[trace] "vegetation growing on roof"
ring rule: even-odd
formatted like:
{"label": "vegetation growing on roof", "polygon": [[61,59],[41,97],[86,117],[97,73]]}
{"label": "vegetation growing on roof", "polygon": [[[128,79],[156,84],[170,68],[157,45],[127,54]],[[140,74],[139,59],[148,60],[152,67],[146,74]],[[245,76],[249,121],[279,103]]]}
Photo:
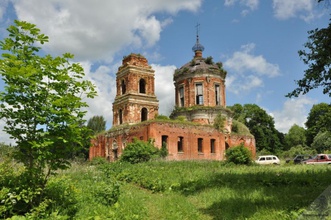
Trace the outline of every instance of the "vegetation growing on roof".
{"label": "vegetation growing on roof", "polygon": [[232,121],[232,133],[240,135],[251,136],[253,135],[250,132],[248,127],[244,124],[234,119]]}
{"label": "vegetation growing on roof", "polygon": [[213,59],[213,57],[209,56],[205,59],[205,63],[211,65],[213,65],[214,64]]}

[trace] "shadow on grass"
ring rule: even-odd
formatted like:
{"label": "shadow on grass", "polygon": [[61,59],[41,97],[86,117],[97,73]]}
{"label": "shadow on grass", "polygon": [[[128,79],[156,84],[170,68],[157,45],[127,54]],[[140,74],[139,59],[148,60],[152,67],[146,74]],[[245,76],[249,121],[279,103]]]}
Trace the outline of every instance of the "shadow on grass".
{"label": "shadow on grass", "polygon": [[296,172],[283,170],[279,172],[271,169],[270,171],[238,173],[215,173],[194,181],[183,182],[175,190],[186,196],[195,196],[210,190],[216,193],[227,188],[230,193],[219,194],[215,200],[208,207],[199,209],[201,212],[215,219],[241,219],[250,218],[258,212],[267,213],[271,211],[283,216],[298,216],[300,211],[306,208],[319,196],[321,192],[330,185],[331,169],[311,170],[307,170],[303,172]]}

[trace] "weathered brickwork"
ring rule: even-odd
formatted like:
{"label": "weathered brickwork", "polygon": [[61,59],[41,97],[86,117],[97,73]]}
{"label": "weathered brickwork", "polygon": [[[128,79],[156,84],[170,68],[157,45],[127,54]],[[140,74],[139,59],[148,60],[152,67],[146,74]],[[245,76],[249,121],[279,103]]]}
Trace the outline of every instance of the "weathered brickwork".
{"label": "weathered brickwork", "polygon": [[121,65],[118,70],[116,80],[117,92],[113,106],[113,126],[117,126],[121,124],[133,124],[147,120],[154,119],[158,112],[158,101],[155,95],[154,80],[154,71],[148,64],[147,59],[140,55],[135,54],[131,54],[124,58]]}
{"label": "weathered brickwork", "polygon": [[[153,119],[158,115],[158,101],[155,95],[154,71],[143,56],[135,54],[131,54],[123,59],[122,65],[119,67],[116,80],[117,92],[113,106],[113,129],[93,139],[89,157],[91,159],[97,156],[105,157],[110,161],[116,161],[121,155],[126,146],[136,138],[144,141],[153,140],[156,147],[160,148],[165,144],[168,151],[168,160],[197,160],[201,159],[216,160],[225,160],[225,152],[228,148],[242,144],[250,150],[255,157],[255,140],[253,136],[245,136],[232,133],[232,112],[226,109],[225,82],[226,73],[222,68],[221,63],[214,63],[209,59],[202,58],[202,51],[195,51],[195,58],[174,73],[175,97],[176,107],[172,113],[171,118],[183,117],[196,124],[176,121],[161,122]],[[213,127],[214,120],[220,113],[224,119],[224,127],[221,132]],[[200,44],[193,48],[202,48]]]}

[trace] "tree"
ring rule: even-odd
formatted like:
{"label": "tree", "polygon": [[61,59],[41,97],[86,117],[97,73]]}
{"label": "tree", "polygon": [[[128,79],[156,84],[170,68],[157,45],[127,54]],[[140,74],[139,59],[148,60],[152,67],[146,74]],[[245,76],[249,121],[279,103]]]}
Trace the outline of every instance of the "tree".
{"label": "tree", "polygon": [[246,104],[242,107],[240,104],[236,104],[228,109],[234,109],[234,119],[235,119],[245,124],[249,128],[250,132],[254,135],[256,143],[256,147],[257,151],[266,150],[274,153],[282,148],[282,144],[279,137],[281,136],[279,132],[275,129],[274,122],[273,118],[269,115],[261,108],[255,104]]}
{"label": "tree", "polygon": [[307,130],[306,132],[307,144],[309,147],[313,142],[315,137],[319,132],[330,131],[331,131],[331,105],[330,105],[326,103],[318,103],[320,104],[313,105],[308,115],[306,123],[305,123]]}
{"label": "tree", "polygon": [[[286,95],[288,97],[296,97],[301,94],[306,94],[311,90],[319,87],[323,87],[323,93],[331,96],[331,37],[331,23],[329,23],[328,27],[319,29],[317,28],[313,30],[308,31],[309,36],[307,41],[304,45],[308,50],[299,50],[299,55],[305,64],[308,65],[308,69],[305,72],[304,77],[296,82],[298,86],[296,89]],[[318,0],[319,3],[325,0]]]}
{"label": "tree", "polygon": [[330,151],[331,149],[331,133],[330,131],[327,131],[323,132],[319,132],[314,138],[314,140],[312,144],[312,148],[316,149],[317,152],[321,153],[325,151]]}
{"label": "tree", "polygon": [[87,127],[93,131],[93,134],[96,134],[106,130],[106,122],[103,116],[94,116],[88,120]]}
{"label": "tree", "polygon": [[48,37],[40,33],[39,29],[33,24],[23,21],[15,21],[15,25],[7,28],[9,36],[0,42],[0,48],[4,51],[0,63],[0,73],[5,84],[5,88],[0,94],[0,118],[6,121],[4,129],[16,143],[18,149],[14,158],[24,165],[25,171],[16,190],[18,201],[16,206],[20,208],[20,212],[25,212],[32,209],[42,203],[43,191],[48,179],[56,170],[68,168],[70,164],[67,159],[69,154],[77,147],[81,147],[85,128],[81,126],[84,122],[83,118],[86,113],[81,109],[88,106],[81,97],[93,98],[96,94],[95,89],[91,82],[83,80],[84,70],[79,64],[70,62],[73,58],[72,54],[67,53],[60,57],[53,57],[49,55],[41,56],[41,47],[36,46],[48,42]]}
{"label": "tree", "polygon": [[287,136],[286,134],[285,138],[286,150],[288,150],[292,148],[293,147],[300,146],[305,147],[306,145],[306,130],[302,127],[299,126],[295,124],[289,129]]}

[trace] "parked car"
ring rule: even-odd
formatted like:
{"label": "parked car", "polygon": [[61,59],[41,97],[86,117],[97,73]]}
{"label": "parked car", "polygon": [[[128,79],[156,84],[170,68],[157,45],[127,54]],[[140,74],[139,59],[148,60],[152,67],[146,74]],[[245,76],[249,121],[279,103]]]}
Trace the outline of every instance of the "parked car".
{"label": "parked car", "polygon": [[303,162],[305,164],[331,164],[331,154],[319,154],[315,155],[312,159],[309,159]]}
{"label": "parked car", "polygon": [[254,161],[258,164],[278,164],[279,166],[280,162],[280,161],[278,157],[274,155],[262,155],[264,156],[260,156]]}
{"label": "parked car", "polygon": [[287,159],[286,162],[287,163],[291,162],[292,160],[294,164],[300,164],[307,160],[312,158],[312,156],[310,155],[297,155],[292,159]]}

